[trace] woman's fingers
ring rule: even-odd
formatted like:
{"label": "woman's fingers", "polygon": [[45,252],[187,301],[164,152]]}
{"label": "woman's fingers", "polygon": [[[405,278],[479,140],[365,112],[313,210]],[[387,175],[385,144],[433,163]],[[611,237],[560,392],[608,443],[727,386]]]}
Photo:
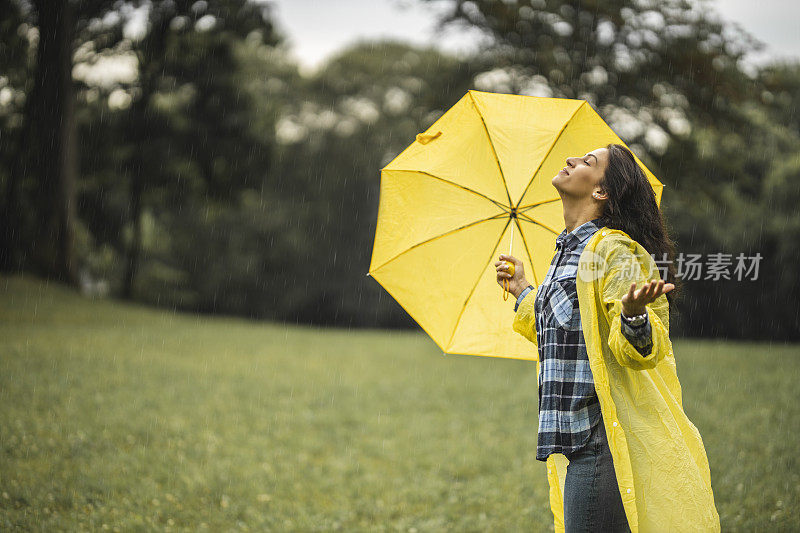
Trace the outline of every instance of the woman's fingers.
{"label": "woman's fingers", "polygon": [[650,300],[653,301],[662,294],[665,282],[663,280],[659,280],[653,283],[654,286]]}
{"label": "woman's fingers", "polygon": [[515,277],[524,278],[524,265],[520,260],[510,255],[504,254],[499,254],[499,260],[494,263],[499,273],[501,270],[506,271],[510,268],[509,262],[514,266],[514,275],[507,276],[511,278]]}
{"label": "woman's fingers", "polygon": [[509,279],[513,277],[510,273],[507,272],[508,268],[508,264],[503,261],[499,261],[494,264],[497,271],[498,284],[504,279]]}
{"label": "woman's fingers", "polygon": [[647,304],[652,299],[655,287],[655,283],[645,282],[640,289],[636,290],[636,284],[634,281],[631,286],[627,295],[629,301],[634,304],[643,305]]}
{"label": "woman's fingers", "polygon": [[654,298],[654,299],[658,297],[663,294],[665,294],[669,292],[675,288],[675,285],[671,283],[668,283],[662,280],[659,284],[659,289]]}
{"label": "woman's fingers", "polygon": [[641,289],[637,291],[637,295],[634,300],[638,303],[648,304],[654,301],[660,296],[674,289],[675,285],[671,283],[667,283],[663,280],[654,281],[645,283]]}
{"label": "woman's fingers", "polygon": [[648,290],[647,295],[647,299],[652,302],[657,296],[659,294],[661,282],[651,281]]}
{"label": "woman's fingers", "polygon": [[630,309],[636,309],[643,308],[654,301],[660,296],[674,289],[675,285],[671,283],[667,283],[662,280],[655,280],[644,283],[640,289],[636,291],[636,282],[632,283],[628,291],[622,298],[623,303]]}
{"label": "woman's fingers", "polygon": [[639,299],[639,303],[645,305],[653,300],[654,296],[653,295],[655,291],[657,284],[654,282],[648,282],[643,285]]}
{"label": "woman's fingers", "polygon": [[515,264],[516,265],[521,265],[521,261],[513,256],[506,254],[500,254],[499,256],[500,262],[504,261],[508,261]]}
{"label": "woman's fingers", "polygon": [[512,276],[511,274],[507,272],[509,266],[505,263],[499,262],[495,264],[498,276],[498,277],[502,277],[511,278]]}
{"label": "woman's fingers", "polygon": [[629,300],[635,300],[636,298],[635,292],[634,292],[636,287],[636,283],[632,283],[629,289],[627,296]]}

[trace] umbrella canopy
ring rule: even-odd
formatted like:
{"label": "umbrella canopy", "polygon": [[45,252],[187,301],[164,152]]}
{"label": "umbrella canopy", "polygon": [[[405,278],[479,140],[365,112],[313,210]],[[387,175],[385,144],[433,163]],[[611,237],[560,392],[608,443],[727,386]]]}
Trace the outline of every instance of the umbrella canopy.
{"label": "umbrella canopy", "polygon": [[[567,157],[579,156],[610,143],[625,144],[584,100],[535,97],[470,91],[382,170],[377,225],[369,272],[409,314],[445,353],[537,360],[539,356],[534,345],[512,331],[513,312],[502,298],[494,264],[499,254],[508,252],[523,261],[527,279],[536,286],[543,280],[554,252],[556,236],[565,228],[561,200],[551,180],[563,166]],[[663,186],[638,159],[660,201]]]}

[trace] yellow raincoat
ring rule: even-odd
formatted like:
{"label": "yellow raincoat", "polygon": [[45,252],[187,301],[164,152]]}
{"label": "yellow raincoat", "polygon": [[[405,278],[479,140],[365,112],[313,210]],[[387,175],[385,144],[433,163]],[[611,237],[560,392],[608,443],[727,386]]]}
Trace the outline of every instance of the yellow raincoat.
{"label": "yellow raincoat", "polygon": [[[589,241],[581,255],[576,283],[582,325],[588,356],[621,495],[631,532],[720,532],[719,518],[714,502],[708,461],[700,434],[683,411],[681,391],[669,333],[668,303],[664,294],[647,306],[652,330],[653,349],[648,356],[642,356],[622,335],[620,325],[621,299],[635,279],[639,288],[645,281],[661,278],[654,261],[644,248],[622,231],[602,227]],[[563,491],[568,459],[562,454],[551,454],[546,461],[551,505],[556,532],[564,532]],[[520,304],[513,323],[513,329],[536,344],[536,333],[533,290]],[[541,366],[537,360],[537,374]]]}

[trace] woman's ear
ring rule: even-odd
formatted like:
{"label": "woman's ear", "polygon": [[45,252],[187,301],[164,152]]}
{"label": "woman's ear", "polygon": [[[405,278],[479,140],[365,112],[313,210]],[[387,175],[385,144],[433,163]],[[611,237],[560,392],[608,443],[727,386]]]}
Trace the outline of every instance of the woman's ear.
{"label": "woman's ear", "polygon": [[593,191],[592,197],[597,200],[607,200],[608,198],[607,193],[601,189],[600,189]]}

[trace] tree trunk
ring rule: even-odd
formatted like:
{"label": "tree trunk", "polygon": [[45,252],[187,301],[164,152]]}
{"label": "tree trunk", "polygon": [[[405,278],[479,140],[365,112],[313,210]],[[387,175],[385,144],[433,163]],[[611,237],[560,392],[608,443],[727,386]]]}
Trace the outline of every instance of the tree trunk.
{"label": "tree trunk", "polygon": [[129,200],[130,214],[130,218],[132,225],[132,231],[131,240],[128,244],[124,278],[123,277],[122,297],[128,299],[133,299],[133,288],[138,268],[141,248],[142,244],[141,231],[142,196],[143,188],[141,168],[136,168],[130,175],[130,196]]}
{"label": "tree trunk", "polygon": [[30,99],[28,99],[23,112],[24,121],[19,133],[21,142],[17,142],[17,156],[12,163],[3,198],[2,218],[0,230],[0,272],[15,272],[23,270],[25,266],[25,249],[22,242],[23,226],[22,208],[23,202],[22,187],[23,175],[27,166],[27,152],[20,148],[30,141],[29,136],[30,129],[29,120]]}
{"label": "tree trunk", "polygon": [[72,20],[69,2],[65,0],[56,1],[36,0],[39,20],[39,39],[36,70],[31,107],[32,127],[36,130],[32,168],[37,179],[36,204],[38,229],[36,239],[30,244],[35,268],[40,275],[75,285],[79,282],[74,257],[75,186],[77,171],[77,151],[72,78]]}
{"label": "tree trunk", "polygon": [[130,108],[129,138],[134,150],[130,162],[130,186],[129,211],[132,228],[131,240],[128,244],[123,281],[122,294],[125,299],[132,299],[134,286],[142,249],[142,238],[141,219],[144,206],[144,196],[148,188],[147,180],[152,170],[151,154],[146,153],[150,142],[151,128],[147,113],[150,102],[156,91],[157,81],[162,69],[158,60],[163,52],[170,19],[154,9],[151,13],[149,22],[150,29],[138,51],[139,67],[140,95]]}

